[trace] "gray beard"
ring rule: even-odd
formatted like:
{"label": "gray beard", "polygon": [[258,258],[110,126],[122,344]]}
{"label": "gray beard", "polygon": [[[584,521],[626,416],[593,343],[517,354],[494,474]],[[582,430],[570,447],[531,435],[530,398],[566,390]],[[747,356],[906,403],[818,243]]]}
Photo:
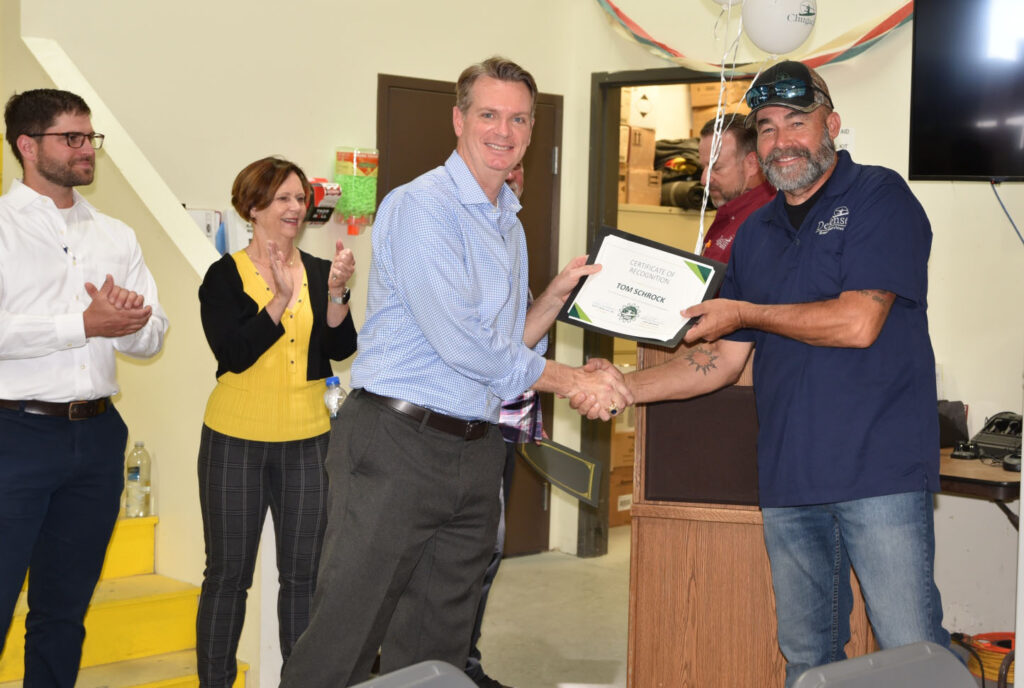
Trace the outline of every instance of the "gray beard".
{"label": "gray beard", "polygon": [[[813,154],[806,149],[800,148],[776,149],[763,158],[758,154],[759,163],[767,179],[776,189],[786,192],[796,191],[809,187],[826,173],[834,163],[836,154],[835,147],[827,129],[823,133],[820,146]],[[776,169],[774,163],[779,157],[797,156],[803,157],[807,162],[802,170],[793,170],[786,172],[782,172]]]}

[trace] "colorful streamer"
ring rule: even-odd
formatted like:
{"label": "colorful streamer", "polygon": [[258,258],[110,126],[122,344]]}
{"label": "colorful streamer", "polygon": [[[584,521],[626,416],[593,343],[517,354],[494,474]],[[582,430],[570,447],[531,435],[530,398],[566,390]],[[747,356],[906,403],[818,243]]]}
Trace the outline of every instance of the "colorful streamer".
{"label": "colorful streamer", "polygon": [[[791,55],[786,58],[800,61],[813,68],[830,63],[847,60],[864,52],[893,30],[911,21],[913,14],[913,1],[911,0],[880,22],[874,20],[850,31],[804,55]],[[721,73],[729,76],[752,75],[769,66],[773,60],[730,65],[715,64],[690,58],[679,51],[653,37],[609,0],[596,0],[614,22],[615,26],[632,40],[646,47],[650,52],[671,62],[695,71]]]}

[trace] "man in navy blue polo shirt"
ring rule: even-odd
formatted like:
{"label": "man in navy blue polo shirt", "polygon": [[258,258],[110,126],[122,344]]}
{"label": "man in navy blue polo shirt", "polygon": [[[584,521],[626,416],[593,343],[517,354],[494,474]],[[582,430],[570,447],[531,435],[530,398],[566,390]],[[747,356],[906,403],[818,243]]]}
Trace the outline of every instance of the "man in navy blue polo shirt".
{"label": "man in navy blue polo shirt", "polygon": [[777,607],[779,643],[787,663],[787,687],[807,668],[843,659],[852,601],[849,577],[851,563],[857,573],[875,634],[882,649],[927,640],[948,646],[939,593],[933,579],[934,540],[931,492],[939,490],[939,455],[934,362],[926,317],[927,269],[932,234],[927,216],[903,180],[890,169],[855,164],[847,152],[834,150],[840,122],[822,77],[799,62],[782,62],[765,71],[746,96],[752,111],[746,124],[757,128],[759,159],[767,180],[780,191],[773,201],[753,213],[738,232],[720,297],[683,311],[684,317],[701,317],[685,340],[702,343],[663,365],[626,376],[637,402],[689,398],[733,383],[754,351],[754,386],[760,427],[758,441],[759,492]]}

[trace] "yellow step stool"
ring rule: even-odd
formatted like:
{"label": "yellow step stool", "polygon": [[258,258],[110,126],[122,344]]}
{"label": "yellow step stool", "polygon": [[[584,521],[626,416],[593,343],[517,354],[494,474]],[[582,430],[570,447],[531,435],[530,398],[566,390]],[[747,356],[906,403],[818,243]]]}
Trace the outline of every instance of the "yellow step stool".
{"label": "yellow step stool", "polygon": [[[153,573],[156,517],[118,520],[108,550],[100,580],[85,619],[86,634],[77,688],[197,688],[195,645],[195,623],[199,592],[198,587]],[[0,688],[21,688],[23,675],[24,627],[28,595],[22,591],[0,661]],[[240,662],[234,688],[244,688],[248,665]]]}
{"label": "yellow step stool", "polygon": [[[123,518],[117,521],[107,550],[101,575],[101,580],[149,573],[153,573],[155,552],[155,527],[158,521],[156,516],[129,519]],[[27,576],[22,590],[27,590]]]}
{"label": "yellow step stool", "polygon": [[117,521],[107,552],[100,580],[145,574],[154,572],[155,550],[155,528],[159,518],[155,516],[136,518],[122,518]]}
{"label": "yellow step stool", "polygon": [[[82,666],[86,667],[193,648],[195,644],[195,623],[199,590],[196,586],[154,574],[146,574],[102,581],[98,585],[85,619],[86,634],[82,656]],[[27,609],[26,593],[22,593],[16,606],[3,657],[0,661],[0,682],[22,677],[23,672],[24,626]]]}
{"label": "yellow step stool", "polygon": [[[196,673],[196,659],[194,649],[178,652],[81,669],[75,688],[198,688],[199,682]],[[245,675],[249,668],[247,664],[239,662],[238,675],[232,688],[245,688]],[[21,680],[0,684],[0,688],[21,688]]]}

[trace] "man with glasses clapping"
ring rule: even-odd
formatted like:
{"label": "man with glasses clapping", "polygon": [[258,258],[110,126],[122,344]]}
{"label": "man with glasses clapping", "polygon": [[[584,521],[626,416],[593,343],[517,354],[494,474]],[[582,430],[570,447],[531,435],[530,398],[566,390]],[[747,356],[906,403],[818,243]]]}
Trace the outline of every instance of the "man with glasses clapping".
{"label": "man with glasses clapping", "polygon": [[53,89],[40,89],[12,95],[5,108],[6,138],[25,173],[0,199],[0,532],[0,653],[27,570],[31,569],[26,624],[24,685],[70,688],[76,683],[85,631],[82,622],[100,574],[106,550],[118,513],[122,488],[127,428],[110,400],[118,391],[115,373],[115,350],[133,357],[148,358],[160,351],[168,322],[158,302],[156,285],[146,266],[134,233],[127,225],[99,212],[73,188],[93,183],[96,150],[102,147],[104,136],[93,131],[88,104],[76,94]]}

